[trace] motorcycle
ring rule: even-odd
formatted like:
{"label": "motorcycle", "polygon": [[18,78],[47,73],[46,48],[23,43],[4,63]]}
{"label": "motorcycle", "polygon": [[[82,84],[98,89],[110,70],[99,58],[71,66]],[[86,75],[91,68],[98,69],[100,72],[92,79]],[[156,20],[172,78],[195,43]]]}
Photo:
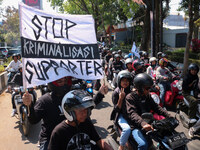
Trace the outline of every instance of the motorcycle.
{"label": "motorcycle", "polygon": [[8,82],[12,82],[11,81],[16,73],[19,71],[12,68],[11,68],[7,70],[8,74],[7,73],[8,81]]}
{"label": "motorcycle", "polygon": [[[18,116],[17,118],[19,119],[20,123],[20,124],[22,127],[23,132],[25,136],[27,136],[29,132],[30,126],[29,120],[28,119],[29,111],[29,107],[28,107],[25,105],[23,103],[22,97],[25,92],[25,89],[24,91],[23,86],[19,86],[21,87],[14,87],[13,91],[14,91],[12,95],[14,96],[14,101],[15,103]],[[34,104],[37,98],[37,95],[33,88],[29,88],[27,89],[30,94],[31,94],[32,98],[32,101]]]}
{"label": "motorcycle", "polygon": [[[147,138],[149,145],[150,145],[148,149],[167,150],[186,150],[188,149],[186,144],[189,142],[189,141],[183,132],[179,133],[180,132],[175,131],[175,129],[179,124],[179,123],[176,119],[172,117],[170,118],[166,118],[162,120],[155,120],[154,116],[150,113],[143,113],[141,117],[148,123],[152,125],[154,129],[154,131],[150,131],[146,132],[143,130],[142,131]],[[112,130],[110,136],[109,135],[108,140],[109,144],[114,148],[112,149],[118,149],[119,145],[117,139],[119,136],[120,138],[121,131],[120,126],[114,123],[114,125],[107,128],[112,128]],[[133,150],[137,150],[137,143],[136,143],[131,135],[128,140],[127,144],[126,145],[127,148]]]}
{"label": "motorcycle", "polygon": [[40,85],[38,88],[40,89],[41,95],[43,95],[47,93],[47,92],[51,92],[50,91],[48,88],[48,84],[42,84],[44,85]]}
{"label": "motorcycle", "polygon": [[187,144],[189,141],[186,136],[183,132],[177,132],[175,129],[179,124],[178,120],[175,118],[174,117],[166,118],[162,120],[155,120],[152,114],[150,113],[146,113],[142,114],[142,116],[147,123],[151,124],[154,129],[155,130],[146,132],[146,136],[147,134],[156,144],[156,149],[163,150],[187,150]]}

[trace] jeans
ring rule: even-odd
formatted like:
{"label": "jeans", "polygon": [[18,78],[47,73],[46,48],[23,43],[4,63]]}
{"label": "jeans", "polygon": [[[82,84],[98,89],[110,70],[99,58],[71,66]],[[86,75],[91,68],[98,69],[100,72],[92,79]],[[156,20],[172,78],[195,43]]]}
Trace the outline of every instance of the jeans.
{"label": "jeans", "polygon": [[126,142],[127,142],[131,132],[131,129],[129,125],[125,119],[123,118],[122,114],[120,114],[118,119],[118,123],[122,130],[119,143],[121,144],[119,145],[125,146]]}
{"label": "jeans", "polygon": [[48,148],[49,141],[47,140],[40,142],[40,150],[47,150]]}
{"label": "jeans", "polygon": [[146,139],[142,133],[141,130],[137,129],[135,129],[132,131],[132,135],[135,141],[137,142],[138,146],[138,150],[147,150],[148,148],[148,143]]}
{"label": "jeans", "polygon": [[166,91],[171,89],[170,84],[170,82],[166,81],[168,82],[162,82],[158,83],[158,85],[160,88],[160,98],[162,102],[163,105],[165,101],[165,95]]}

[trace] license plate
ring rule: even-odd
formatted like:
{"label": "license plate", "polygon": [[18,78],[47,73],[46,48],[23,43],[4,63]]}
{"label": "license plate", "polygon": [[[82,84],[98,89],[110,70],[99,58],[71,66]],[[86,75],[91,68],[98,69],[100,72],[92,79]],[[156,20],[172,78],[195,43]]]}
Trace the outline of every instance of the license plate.
{"label": "license plate", "polygon": [[178,133],[172,136],[169,136],[168,139],[168,143],[172,149],[174,149],[184,145],[188,142],[188,140],[184,133],[182,132],[180,133]]}

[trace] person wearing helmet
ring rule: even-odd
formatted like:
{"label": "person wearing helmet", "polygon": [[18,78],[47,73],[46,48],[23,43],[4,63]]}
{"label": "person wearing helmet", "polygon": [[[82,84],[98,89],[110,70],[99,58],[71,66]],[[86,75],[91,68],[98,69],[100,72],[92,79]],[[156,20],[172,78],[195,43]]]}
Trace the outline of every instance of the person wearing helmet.
{"label": "person wearing helmet", "polygon": [[156,57],[151,57],[149,61],[150,62],[150,66],[148,67],[146,73],[147,71],[147,74],[151,76],[154,81],[155,81],[156,75],[157,64],[157,60]]}
{"label": "person wearing helmet", "polygon": [[119,125],[122,130],[119,143],[120,143],[119,149],[117,150],[123,150],[126,143],[127,142],[130,135],[131,131],[130,127],[127,122],[124,118],[124,117],[122,116],[127,115],[122,113],[122,109],[125,109],[125,99],[126,95],[128,95],[131,91],[131,90],[130,86],[132,82],[132,78],[130,72],[126,70],[123,70],[122,72],[121,70],[117,76],[117,87],[114,91],[112,95],[112,101],[114,105],[114,108],[111,114],[111,120],[113,120]]}
{"label": "person wearing helmet", "polygon": [[[171,63],[169,60],[166,67],[172,72],[176,70],[177,68],[172,64]],[[164,58],[168,59],[168,55],[164,53],[162,53],[161,57]]]}
{"label": "person wearing helmet", "polygon": [[149,63],[148,53],[145,51],[143,51],[142,56],[141,58],[140,56],[140,60],[144,62],[145,65]]}
{"label": "person wearing helmet", "polygon": [[161,58],[159,61],[159,65],[160,65],[156,70],[156,80],[158,81],[158,85],[160,88],[160,98],[162,102],[163,105],[165,105],[164,101],[165,99],[165,93],[166,91],[171,89],[170,85],[170,81],[172,78],[172,74],[168,68],[166,67],[168,62],[169,61],[165,58]]}
{"label": "person wearing helmet", "polygon": [[133,64],[133,59],[131,58],[129,58],[125,60],[125,64],[128,71],[131,72],[133,71],[132,62]]}
{"label": "person wearing helmet", "polygon": [[124,57],[122,55],[122,50],[118,50],[118,54],[120,55],[120,59],[124,59]]}
{"label": "person wearing helmet", "polygon": [[112,54],[110,50],[109,51],[108,49],[107,54],[104,59],[106,60],[104,60],[105,62],[105,73],[108,77],[108,69],[109,65],[108,67],[109,61],[112,57]]}
{"label": "person wearing helmet", "polygon": [[[39,136],[40,150],[47,150],[48,145],[50,138],[51,133],[52,131],[55,127],[57,125],[65,119],[64,115],[62,115],[61,103],[62,101],[63,96],[69,91],[71,87],[68,84],[68,80],[67,76],[57,80],[50,83],[48,83],[48,87],[51,92],[49,92],[43,95],[36,101],[35,105],[34,106],[31,100],[31,96],[27,91],[23,96],[23,103],[30,108],[29,122],[32,124],[36,124],[42,120],[40,135]],[[104,96],[107,92],[107,86],[103,85],[99,88],[99,92],[94,96],[94,102],[102,100]]]}
{"label": "person wearing helmet", "polygon": [[21,63],[18,59],[18,55],[17,54],[13,54],[12,56],[12,60],[13,59],[5,69],[6,70],[8,71],[10,68],[13,69],[13,74],[12,72],[8,78],[8,82],[9,82],[13,79],[12,78],[14,75],[18,70],[19,66]]}
{"label": "person wearing helmet", "polygon": [[134,60],[132,64],[133,71],[131,73],[133,80],[135,76],[140,73],[144,73],[145,72],[145,68],[143,62],[139,60]]}
{"label": "person wearing helmet", "polygon": [[141,115],[146,112],[148,112],[148,114],[152,110],[160,115],[162,115],[166,117],[170,117],[166,110],[165,111],[162,107],[155,103],[150,94],[150,90],[153,84],[153,80],[152,79],[148,74],[144,73],[139,73],[134,79],[134,84],[135,90],[128,94],[125,99],[126,103],[126,109],[123,109],[124,113],[128,113],[125,117],[125,118],[128,122],[132,130],[132,135],[134,139],[138,144],[138,150],[147,150],[148,148],[148,141],[141,131],[142,129],[146,131],[154,130],[153,129],[153,127],[142,119]]}
{"label": "person wearing helmet", "polygon": [[21,63],[21,54],[19,53],[17,55],[18,57],[18,59]]}
{"label": "person wearing helmet", "polygon": [[[163,53],[162,52],[159,52],[157,53],[157,60],[158,60],[158,63],[159,63],[159,61],[162,58],[162,55]],[[159,65],[159,64],[158,64]]]}
{"label": "person wearing helmet", "polygon": [[[198,86],[199,80],[198,74],[199,70],[199,66],[196,64],[193,63],[188,66],[188,71],[183,80],[182,88],[183,92],[183,96],[188,100],[189,104],[188,117],[189,115],[190,121],[191,123],[196,121],[196,113],[198,110],[198,100],[196,99],[198,96],[199,90]],[[197,131],[198,128],[195,126],[194,126],[189,129],[189,136],[192,137],[194,136],[194,132]],[[193,92],[193,95],[191,95],[191,92]]]}
{"label": "person wearing helmet", "polygon": [[[11,82],[8,83],[9,85],[10,86],[14,84],[15,85],[19,86],[23,86],[23,82],[22,69],[22,64],[20,64],[19,67],[18,71],[14,76],[11,81]],[[14,100],[15,95],[19,94],[17,93],[12,93],[12,99],[11,97],[12,106],[12,110],[11,117],[15,117],[13,116],[17,113],[16,106]]]}
{"label": "person wearing helmet", "polygon": [[124,67],[124,63],[123,65],[122,61],[120,61],[121,56],[119,54],[115,54],[115,59],[112,65],[113,76],[113,80],[112,84],[111,84],[113,88],[115,87],[117,74],[122,70],[126,69]]}
{"label": "person wearing helmet", "polygon": [[64,120],[56,126],[52,132],[50,140],[48,147],[48,150],[66,150],[79,149],[84,150],[89,149],[94,150],[98,149],[109,150],[113,149],[103,140],[102,140],[96,131],[94,126],[89,118],[91,114],[92,109],[95,105],[92,98],[86,91],[80,90],[74,90],[69,92],[63,97],[62,102],[62,108],[64,115],[66,119]]}

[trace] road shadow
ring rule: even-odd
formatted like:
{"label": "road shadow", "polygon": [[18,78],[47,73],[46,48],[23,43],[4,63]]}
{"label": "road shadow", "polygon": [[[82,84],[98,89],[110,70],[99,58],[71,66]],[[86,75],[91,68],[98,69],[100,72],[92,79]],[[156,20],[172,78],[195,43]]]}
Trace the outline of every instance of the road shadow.
{"label": "road shadow", "polygon": [[20,134],[21,132],[21,137],[22,141],[25,141],[25,144],[31,144],[29,143],[36,144],[38,143],[38,139],[41,128],[41,124],[40,122],[36,124],[32,125],[34,124],[30,124],[30,128],[28,136],[25,136],[23,132],[22,126],[20,125],[20,121],[16,121],[16,127],[15,125],[14,129],[19,129]]}
{"label": "road shadow", "polygon": [[107,102],[103,101],[101,103],[95,107],[95,109],[99,109],[98,110],[103,108],[110,107],[112,106]]}

